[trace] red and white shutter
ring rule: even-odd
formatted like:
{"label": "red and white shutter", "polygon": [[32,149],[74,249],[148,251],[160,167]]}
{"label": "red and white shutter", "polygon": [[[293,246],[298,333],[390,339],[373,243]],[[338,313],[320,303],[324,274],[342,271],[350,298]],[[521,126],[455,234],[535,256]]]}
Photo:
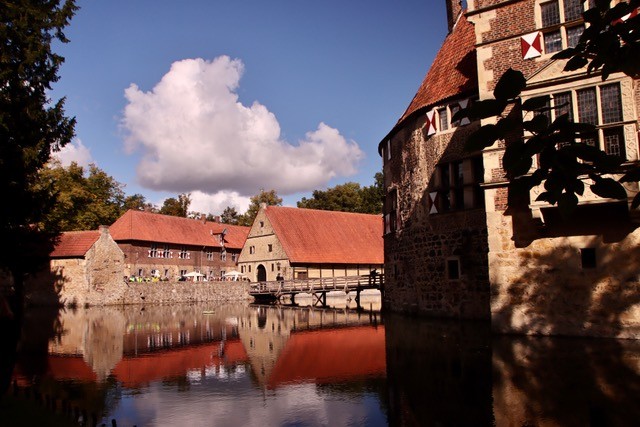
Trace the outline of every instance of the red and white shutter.
{"label": "red and white shutter", "polygon": [[621,17],[621,18],[614,21],[612,21],[612,25],[615,25],[623,22],[638,15],[638,9],[636,9],[634,10],[628,14]]}
{"label": "red and white shutter", "polygon": [[427,136],[431,136],[437,132],[436,123],[436,116],[437,118],[436,110],[432,110],[426,113],[426,124],[425,122],[426,132]]}
{"label": "red and white shutter", "polygon": [[430,203],[429,210],[429,214],[436,214],[438,213],[437,204],[438,192],[430,192],[429,195],[429,205]]}
{"label": "red and white shutter", "polygon": [[541,32],[537,31],[532,33],[521,36],[521,43],[522,59],[531,59],[542,55],[542,41]]}
{"label": "red and white shutter", "polygon": [[[468,107],[469,101],[469,99],[464,99],[466,100],[461,100],[459,103],[460,109],[464,109]],[[470,121],[468,117],[465,117],[460,120],[460,125],[466,125],[470,124]]]}

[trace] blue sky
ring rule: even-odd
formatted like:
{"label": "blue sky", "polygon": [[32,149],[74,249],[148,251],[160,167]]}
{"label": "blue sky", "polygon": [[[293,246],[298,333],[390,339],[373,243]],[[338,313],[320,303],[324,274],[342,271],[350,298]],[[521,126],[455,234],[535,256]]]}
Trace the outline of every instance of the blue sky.
{"label": "blue sky", "polygon": [[78,0],[80,9],[65,32],[71,43],[54,47],[66,60],[51,98],[66,96],[66,114],[77,117],[76,140],[59,155],[63,161],[93,162],[124,185],[126,194],[142,193],[153,204],[183,192],[192,192],[192,209],[217,215],[229,204],[244,212],[250,196],[273,187],[289,206],[314,191],[350,181],[371,186],[374,174],[382,168],[376,147],[408,106],[446,35],[445,3],[420,0],[378,1],[235,0],[217,1]]}

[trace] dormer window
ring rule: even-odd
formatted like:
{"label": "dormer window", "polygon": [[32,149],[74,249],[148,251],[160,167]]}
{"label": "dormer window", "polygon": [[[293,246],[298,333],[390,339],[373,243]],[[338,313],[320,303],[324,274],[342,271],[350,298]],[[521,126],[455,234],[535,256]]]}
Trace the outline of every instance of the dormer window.
{"label": "dormer window", "polygon": [[574,47],[578,44],[580,37],[584,31],[585,27],[581,20],[583,12],[590,7],[592,2],[583,2],[583,0],[553,0],[539,3],[539,21],[543,36],[544,48],[544,52],[547,54],[558,52],[567,47]]}

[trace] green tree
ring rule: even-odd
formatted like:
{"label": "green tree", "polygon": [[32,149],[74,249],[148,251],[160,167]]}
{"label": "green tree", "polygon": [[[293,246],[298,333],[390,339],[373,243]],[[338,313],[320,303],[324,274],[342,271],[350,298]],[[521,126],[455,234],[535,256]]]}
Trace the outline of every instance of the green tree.
{"label": "green tree", "polygon": [[190,193],[183,193],[179,195],[178,194],[178,198],[169,198],[165,200],[163,205],[159,211],[160,214],[183,217],[187,217],[189,211],[188,210],[191,202]]}
{"label": "green tree", "polygon": [[50,232],[97,229],[101,225],[110,225],[123,213],[124,199],[123,185],[92,163],[88,171],[74,162],[68,167],[63,167],[57,162],[53,162],[51,167],[44,169],[41,174],[41,180],[44,186],[51,187],[56,195],[56,203],[43,219],[42,223],[44,229]]}
{"label": "green tree", "polygon": [[0,208],[0,276],[8,275],[12,278],[14,293],[8,300],[15,316],[12,321],[0,316],[0,328],[4,332],[0,348],[0,396],[8,389],[15,360],[16,348],[23,317],[24,279],[26,274],[39,268],[47,258],[53,241],[52,237],[36,226],[54,205],[54,195],[50,188],[43,186],[39,179],[39,173],[49,160],[52,150],[58,150],[69,142],[74,134],[75,119],[65,116],[63,99],[55,101],[48,98],[48,92],[58,79],[58,69],[64,58],[52,52],[51,43],[56,40],[66,44],[67,40],[63,32],[77,9],[73,0],[61,1],[17,0],[3,0],[0,7],[0,198],[3,202]]}
{"label": "green tree", "polygon": [[247,211],[238,218],[238,225],[251,226],[259,210],[261,204],[272,205],[278,206],[282,205],[282,198],[278,197],[277,192],[274,190],[266,191],[262,188],[259,193],[250,199],[250,205]]}
{"label": "green tree", "polygon": [[156,212],[157,210],[152,203],[147,202],[146,198],[141,194],[137,193],[130,196],[125,197],[123,204],[123,213],[129,210],[135,210],[151,212]]}
{"label": "green tree", "polygon": [[[516,203],[533,188],[543,183],[545,191],[540,194],[537,200],[557,204],[564,217],[569,217],[575,210],[578,204],[578,195],[584,194],[585,184],[582,177],[587,176],[591,179],[590,189],[595,195],[606,198],[627,199],[627,194],[622,183],[640,181],[640,169],[637,164],[633,166],[623,166],[624,158],[611,155],[581,140],[596,133],[596,127],[590,124],[574,123],[567,114],[560,115],[551,123],[548,118],[550,96],[540,96],[521,102],[520,94],[527,84],[522,72],[509,69],[497,82],[494,92],[494,99],[482,100],[456,114],[452,120],[463,118],[482,119],[497,116],[496,124],[486,124],[468,138],[466,149],[470,151],[481,150],[494,144],[496,140],[503,140],[507,142],[502,164],[510,182],[510,204]],[[586,67],[588,74],[600,71],[602,80],[606,80],[612,72],[622,72],[634,78],[640,76],[640,16],[623,21],[619,19],[640,6],[639,0],[618,3],[612,8],[609,1],[597,0],[595,6],[584,13],[584,19],[589,24],[576,47],[567,49],[554,55],[553,59],[568,59],[564,71],[571,71]],[[533,136],[525,141],[522,137],[513,137],[514,131],[519,129],[529,131]],[[640,193],[634,197],[632,208],[640,206]],[[617,172],[623,176],[617,181],[606,175]],[[530,173],[534,157],[538,157],[539,161],[536,169]]]}
{"label": "green tree", "polygon": [[221,222],[226,224],[237,225],[239,221],[240,216],[235,208],[233,207],[227,206],[222,213],[220,218]]}
{"label": "green tree", "polygon": [[324,191],[320,190],[314,190],[310,199],[303,198],[297,203],[297,207],[302,208],[349,212],[368,213],[373,214],[382,213],[382,201],[384,192],[383,185],[383,174],[379,172],[375,176],[375,184],[371,186],[361,187],[360,184],[353,182],[337,185]]}
{"label": "green tree", "polygon": [[[68,42],[63,32],[77,9],[73,0],[64,1],[62,5],[60,1],[4,0],[1,6],[0,47],[0,197],[4,202],[0,210],[0,240],[2,244],[0,268],[10,273],[13,279],[15,291],[14,308],[22,303],[24,274],[38,268],[38,260],[46,259],[47,251],[43,244],[44,232],[36,226],[54,205],[54,195],[50,188],[43,187],[39,180],[39,173],[49,160],[52,150],[58,150],[69,142],[74,134],[75,119],[66,117],[64,111],[64,99],[54,101],[48,98],[48,92],[58,79],[58,69],[64,59],[51,50],[52,41]],[[35,247],[42,247],[44,251],[36,251]]]}

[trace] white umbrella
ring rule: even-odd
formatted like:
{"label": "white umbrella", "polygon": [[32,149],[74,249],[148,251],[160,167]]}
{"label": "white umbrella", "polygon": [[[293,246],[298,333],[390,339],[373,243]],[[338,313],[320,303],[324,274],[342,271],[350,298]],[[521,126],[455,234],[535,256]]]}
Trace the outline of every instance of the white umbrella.
{"label": "white umbrella", "polygon": [[246,277],[245,275],[236,270],[231,270],[223,275],[223,277],[228,278],[232,278],[233,281],[235,281],[239,280],[240,277]]}
{"label": "white umbrella", "polygon": [[193,272],[188,273],[183,276],[185,277],[204,277],[205,275],[198,272],[193,271]]}

